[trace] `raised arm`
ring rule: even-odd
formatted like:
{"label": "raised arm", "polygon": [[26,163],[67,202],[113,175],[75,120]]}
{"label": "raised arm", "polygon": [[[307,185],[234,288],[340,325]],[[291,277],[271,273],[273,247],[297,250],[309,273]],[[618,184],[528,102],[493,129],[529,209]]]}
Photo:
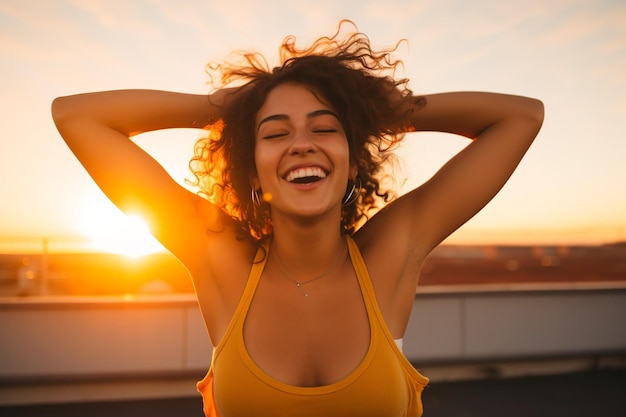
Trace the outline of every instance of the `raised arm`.
{"label": "raised arm", "polygon": [[139,213],[148,221],[155,236],[169,249],[178,254],[185,249],[196,235],[199,239],[203,231],[199,226],[198,210],[201,205],[215,211],[214,220],[219,217],[218,209],[208,204],[176,183],[160,165],[129,138],[136,134],[165,128],[202,128],[219,113],[218,107],[210,104],[209,96],[146,90],[123,90],[83,94],[57,98],[52,105],[52,113],[54,121],[65,142],[107,197],[123,211]]}
{"label": "raised arm", "polygon": [[414,112],[412,122],[416,129],[454,133],[473,139],[471,143],[441,168],[435,176],[409,198],[420,212],[414,233],[423,235],[430,246],[434,247],[483,208],[503,186],[515,169],[538,133],[543,122],[544,110],[541,101],[524,97],[489,93],[468,92],[443,94],[428,96],[426,106],[420,111]]}
{"label": "raised arm", "polygon": [[425,96],[425,106],[410,108],[410,122],[416,131],[438,131],[461,135],[474,140],[469,145],[451,159],[426,183],[401,198],[389,207],[373,225],[377,232],[402,230],[403,235],[397,238],[423,255],[427,253],[473,216],[491,200],[506,182],[535,138],[543,122],[543,104],[538,100],[517,96],[477,92],[458,92]]}

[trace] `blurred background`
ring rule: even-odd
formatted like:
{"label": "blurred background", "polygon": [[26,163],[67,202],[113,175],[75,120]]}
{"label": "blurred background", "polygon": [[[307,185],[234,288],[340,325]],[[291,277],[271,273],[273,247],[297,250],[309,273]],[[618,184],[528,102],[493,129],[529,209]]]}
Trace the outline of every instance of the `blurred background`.
{"label": "blurred background", "polygon": [[[286,35],[295,35],[300,46],[336,31],[339,20],[349,18],[381,49],[403,39],[396,56],[405,62],[397,75],[408,78],[416,94],[460,90],[484,90],[532,96],[545,101],[546,118],[542,131],[513,177],[493,201],[433,253],[424,267],[406,340],[405,355],[432,380],[431,414],[448,404],[463,404],[454,383],[515,383],[537,376],[568,392],[590,391],[586,385],[623,387],[626,346],[626,142],[623,131],[626,109],[626,2],[605,0],[491,1],[431,0],[335,2],[169,0],[1,0],[0,5],[0,115],[0,388],[0,412],[23,413],[35,406],[97,404],[145,400],[198,399],[193,383],[209,368],[211,350],[185,269],[153,239],[141,217],[124,215],[108,202],[71,154],[54,128],[49,109],[54,97],[90,91],[130,88],[162,89],[193,93],[210,93],[205,64],[223,59],[234,50],[254,50],[265,54],[271,67],[276,63],[278,46]],[[403,192],[418,186],[467,143],[464,139],[442,134],[411,133],[398,152],[403,162],[397,178]],[[200,131],[179,129],[141,135],[133,139],[152,154],[184,187],[194,142],[204,134]],[[623,413],[625,407],[605,389],[601,402]],[[512,416],[521,386],[511,386],[507,413]],[[564,410],[567,399],[555,396],[554,410]],[[589,373],[610,379],[581,378]],[[496,388],[480,385],[485,393]]]}

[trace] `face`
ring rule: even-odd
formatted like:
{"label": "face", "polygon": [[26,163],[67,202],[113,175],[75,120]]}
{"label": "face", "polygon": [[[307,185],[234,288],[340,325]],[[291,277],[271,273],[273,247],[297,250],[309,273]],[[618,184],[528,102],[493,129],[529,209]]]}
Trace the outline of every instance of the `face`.
{"label": "face", "polygon": [[341,124],[334,110],[327,104],[318,99],[310,87],[294,83],[286,83],[278,86],[269,93],[256,118],[255,160],[257,171],[252,181],[256,188],[261,188],[265,196],[270,199],[273,217],[281,215],[310,217],[331,213],[341,214],[341,201],[346,189],[348,179],[355,170],[350,168],[349,150],[347,140]]}

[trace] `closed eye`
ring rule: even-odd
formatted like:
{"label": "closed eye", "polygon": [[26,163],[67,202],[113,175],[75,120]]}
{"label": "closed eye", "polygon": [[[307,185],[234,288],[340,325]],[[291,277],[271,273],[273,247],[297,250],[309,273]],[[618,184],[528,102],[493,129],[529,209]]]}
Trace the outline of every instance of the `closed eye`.
{"label": "closed eye", "polygon": [[265,139],[273,139],[282,137],[287,135],[287,133],[282,133],[283,132],[279,133],[275,133],[266,135],[261,138]]}

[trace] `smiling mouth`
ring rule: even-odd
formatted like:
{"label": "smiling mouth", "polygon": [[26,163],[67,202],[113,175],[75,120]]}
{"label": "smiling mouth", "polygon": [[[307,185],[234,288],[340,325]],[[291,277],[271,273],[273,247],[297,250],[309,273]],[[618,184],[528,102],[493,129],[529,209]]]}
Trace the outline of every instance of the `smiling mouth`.
{"label": "smiling mouth", "polygon": [[293,183],[302,184],[306,184],[315,182],[320,180],[326,178],[327,174],[321,168],[317,167],[309,167],[305,168],[299,168],[289,172],[285,178],[286,181]]}

